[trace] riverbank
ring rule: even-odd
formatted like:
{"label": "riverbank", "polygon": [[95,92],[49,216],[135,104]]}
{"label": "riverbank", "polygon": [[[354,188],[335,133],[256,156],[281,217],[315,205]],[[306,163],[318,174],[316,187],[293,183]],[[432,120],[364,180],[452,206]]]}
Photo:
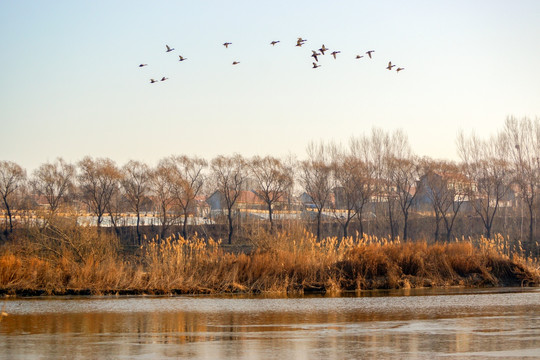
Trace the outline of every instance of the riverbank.
{"label": "riverbank", "polygon": [[250,254],[225,252],[220,242],[195,236],[188,240],[174,236],[164,239],[155,238],[148,241],[134,252],[127,254],[122,250],[116,237],[110,234],[101,234],[93,228],[54,228],[38,232],[3,245],[0,249],[0,295],[30,296],[49,295],[106,295],[252,293],[334,293],[372,289],[389,289],[435,287],[540,286],[540,273],[537,259],[526,259],[515,253],[508,253],[504,245],[504,238],[486,239],[464,239],[451,243],[403,242],[366,236],[360,239],[350,238],[343,239],[327,238],[319,241],[309,232],[268,234],[263,232],[252,239],[258,249]]}

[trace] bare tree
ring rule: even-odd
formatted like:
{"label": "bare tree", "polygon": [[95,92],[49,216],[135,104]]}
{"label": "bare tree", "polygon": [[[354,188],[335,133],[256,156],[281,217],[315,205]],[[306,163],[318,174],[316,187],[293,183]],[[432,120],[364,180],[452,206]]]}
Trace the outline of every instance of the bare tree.
{"label": "bare tree", "polygon": [[419,190],[420,183],[418,182],[419,176],[419,166],[417,162],[414,158],[388,158],[389,167],[390,181],[393,186],[396,197],[403,216],[403,239],[408,240],[408,222],[411,207],[414,202]]}
{"label": "bare tree", "polygon": [[320,240],[321,234],[321,223],[323,210],[328,204],[332,192],[331,175],[331,168],[326,147],[323,143],[318,145],[310,143],[307,149],[308,159],[301,163],[301,167],[300,180],[305,191],[310,197],[316,209],[316,231],[317,239]]}
{"label": "bare tree", "polygon": [[439,240],[440,234],[440,222],[442,220],[446,229],[446,241],[450,240],[453,227],[458,214],[463,203],[465,201],[467,192],[470,186],[470,182],[465,177],[457,165],[451,162],[443,161],[436,161],[428,159],[424,159],[422,165],[424,174],[421,178],[422,186],[421,192],[426,195],[430,202],[435,215],[435,241]]}
{"label": "bare tree", "polygon": [[123,191],[123,193],[130,207],[131,211],[135,212],[137,218],[136,223],[136,228],[138,244],[141,244],[140,218],[141,208],[144,200],[148,197],[150,189],[150,176],[151,176],[149,167],[145,164],[138,161],[131,160],[123,166],[121,173],[122,173],[120,181]]}
{"label": "bare tree", "polygon": [[356,213],[359,220],[359,231],[361,236],[364,236],[363,218],[365,206],[369,204],[376,191],[377,186],[376,177],[376,170],[378,166],[375,164],[376,160],[374,158],[375,153],[371,153],[372,147],[370,137],[365,136],[360,138],[351,138],[349,146],[353,164],[354,174],[353,178],[356,190]]}
{"label": "bare tree", "polygon": [[222,156],[220,155],[212,160],[210,166],[216,188],[223,200],[227,209],[227,215],[229,231],[228,232],[228,243],[231,245],[234,231],[233,220],[233,208],[240,194],[246,178],[246,172],[244,171],[245,161],[241,155],[235,155],[231,157]]}
{"label": "bare tree", "polygon": [[[396,159],[405,159],[411,156],[411,153],[406,136],[402,131],[396,131],[391,134],[385,133],[382,129],[373,128],[370,135],[358,141],[363,149],[365,159],[367,159],[366,164],[372,175],[371,189],[376,200],[377,212],[383,212],[382,216],[386,216],[389,226],[390,236],[393,240],[398,234],[399,201],[400,197],[394,181],[397,177],[395,169]],[[407,200],[407,196],[403,196],[403,200]]]}
{"label": "bare tree", "polygon": [[6,219],[9,224],[9,231],[6,225],[5,233],[12,233],[13,231],[12,210],[16,192],[24,183],[26,179],[26,173],[24,169],[14,162],[8,161],[0,161],[0,195],[2,198],[3,206],[6,211]]}
{"label": "bare tree", "polygon": [[156,203],[161,226],[161,238],[165,238],[170,227],[175,222],[176,217],[173,211],[174,197],[172,186],[174,170],[167,159],[162,159],[157,166],[151,173],[150,183],[151,189],[151,193]]}
{"label": "bare tree", "polygon": [[389,138],[386,148],[385,157],[386,173],[387,181],[390,186],[387,193],[392,197],[388,199],[389,204],[394,199],[399,206],[403,219],[403,239],[407,241],[408,235],[408,222],[410,210],[416,196],[419,176],[419,165],[411,150],[407,137],[403,131],[395,131]]}
{"label": "bare tree", "polygon": [[528,240],[530,247],[534,242],[534,230],[535,206],[537,195],[538,185],[540,181],[540,122],[537,118],[534,122],[526,117],[520,120],[510,117],[506,119],[503,135],[505,139],[506,153],[514,174],[514,181],[518,184],[521,194],[521,198],[527,207],[529,220],[529,229]]}
{"label": "bare tree", "polygon": [[195,199],[202,190],[205,180],[205,175],[203,171],[207,165],[207,161],[196,157],[178,156],[171,156],[168,160],[172,171],[171,186],[172,193],[176,204],[182,212],[183,218],[182,236],[187,239],[188,235],[187,227],[189,214],[193,212],[193,208],[195,204]]}
{"label": "bare tree", "polygon": [[475,211],[480,217],[484,225],[486,237],[491,237],[494,219],[502,200],[507,193],[511,179],[509,165],[505,158],[505,147],[504,143],[505,139],[500,136],[491,138],[485,141],[480,139],[473,134],[470,138],[466,139],[462,131],[458,136],[457,142],[458,152],[463,162],[464,170],[471,183],[468,194],[471,204]]}
{"label": "bare tree", "polygon": [[80,172],[78,178],[82,201],[88,205],[92,212],[96,215],[98,228],[101,227],[104,214],[108,211],[114,226],[115,224],[114,215],[111,209],[111,201],[115,193],[118,189],[118,182],[120,178],[120,173],[115,164],[110,158],[100,158],[94,159],[88,156],[79,162],[79,168]]}
{"label": "bare tree", "polygon": [[251,175],[254,177],[256,185],[254,191],[258,197],[262,199],[266,204],[268,210],[270,226],[270,231],[274,230],[273,215],[273,208],[278,202],[283,200],[287,192],[292,185],[293,181],[292,173],[291,169],[284,164],[281,160],[270,156],[263,158],[256,156],[248,162]]}
{"label": "bare tree", "polygon": [[44,196],[47,201],[51,215],[54,215],[59,207],[66,199],[70,192],[73,192],[76,169],[74,165],[65,162],[62,158],[58,158],[54,163],[49,163],[43,164],[36,170],[33,173],[32,179],[30,183],[35,192],[40,196]]}
{"label": "bare tree", "polygon": [[351,221],[363,207],[362,190],[359,184],[363,167],[361,161],[356,157],[347,153],[342,149],[332,145],[331,150],[331,155],[332,159],[331,163],[332,173],[332,189],[334,196],[334,216],[341,226],[343,237],[348,237],[348,228]]}

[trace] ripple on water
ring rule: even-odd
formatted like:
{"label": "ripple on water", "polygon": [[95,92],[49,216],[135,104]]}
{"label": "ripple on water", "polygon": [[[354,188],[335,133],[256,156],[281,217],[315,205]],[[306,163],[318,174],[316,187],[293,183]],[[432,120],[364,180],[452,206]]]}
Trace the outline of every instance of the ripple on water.
{"label": "ripple on water", "polygon": [[439,289],[404,292],[375,292],[355,297],[303,297],[275,298],[243,296],[113,297],[8,299],[5,310],[10,314],[0,324],[0,359],[63,358],[93,359],[98,358],[141,359],[164,358],[197,359],[308,359],[377,358],[392,359],[413,358],[417,359],[450,358],[470,359],[485,358],[524,358],[537,356],[540,339],[540,292],[536,289],[449,290],[445,292]]}

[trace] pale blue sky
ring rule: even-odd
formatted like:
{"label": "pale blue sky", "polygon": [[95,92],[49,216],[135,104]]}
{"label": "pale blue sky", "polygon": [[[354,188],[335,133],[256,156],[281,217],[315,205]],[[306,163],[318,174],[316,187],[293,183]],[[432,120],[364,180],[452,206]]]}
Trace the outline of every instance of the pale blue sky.
{"label": "pale blue sky", "polygon": [[[43,1],[0,1],[0,160],[11,160],[30,170],[59,156],[74,162],[86,155],[112,158],[120,165],[132,158],[153,165],[161,158],[173,154],[197,155],[209,159],[218,154],[281,155],[293,153],[302,158],[309,141],[328,140],[346,142],[351,135],[362,135],[375,126],[388,130],[403,129],[417,154],[450,159],[456,158],[455,137],[460,129],[486,136],[500,129],[508,115],[540,117],[540,1],[280,1]],[[324,43],[329,49],[342,51],[335,60],[328,55],[320,58],[321,68],[311,69],[311,49],[318,49]],[[354,59],[356,54],[375,49],[374,59]],[[399,73],[385,69],[388,60],[406,69]],[[294,46],[298,36],[308,40],[302,48]],[[149,84],[149,78],[170,77],[164,82]],[[234,43],[228,50],[220,44],[226,41]],[[268,44],[271,40],[281,40],[274,48]],[[166,54],[165,44],[177,49]],[[189,59],[180,64],[178,54]],[[148,63],[149,67],[139,68],[139,63]]]}

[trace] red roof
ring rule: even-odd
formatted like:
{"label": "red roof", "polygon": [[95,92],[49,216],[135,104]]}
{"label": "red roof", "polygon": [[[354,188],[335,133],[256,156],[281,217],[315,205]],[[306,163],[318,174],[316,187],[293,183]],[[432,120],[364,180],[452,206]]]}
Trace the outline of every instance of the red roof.
{"label": "red roof", "polygon": [[264,204],[264,201],[252,191],[240,191],[240,194],[237,200],[237,203],[252,204]]}

